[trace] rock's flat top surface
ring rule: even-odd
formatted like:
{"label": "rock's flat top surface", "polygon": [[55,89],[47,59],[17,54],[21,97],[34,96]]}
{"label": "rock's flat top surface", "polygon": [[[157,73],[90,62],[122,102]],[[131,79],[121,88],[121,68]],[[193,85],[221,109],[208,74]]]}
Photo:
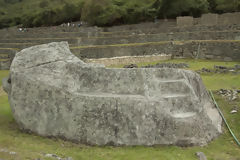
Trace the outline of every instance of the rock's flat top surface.
{"label": "rock's flat top surface", "polygon": [[43,136],[52,136],[61,137],[78,142],[96,145],[146,145],[169,144],[186,146],[191,145],[203,145],[219,135],[221,132],[221,118],[214,106],[203,84],[199,75],[191,71],[176,69],[165,68],[117,69],[108,69],[100,65],[86,64],[71,53],[66,42],[60,42],[41,45],[28,48],[23,50],[17,54],[12,63],[10,71],[10,80],[5,79],[3,84],[9,95],[9,101],[15,118],[19,125],[22,129],[29,130]]}

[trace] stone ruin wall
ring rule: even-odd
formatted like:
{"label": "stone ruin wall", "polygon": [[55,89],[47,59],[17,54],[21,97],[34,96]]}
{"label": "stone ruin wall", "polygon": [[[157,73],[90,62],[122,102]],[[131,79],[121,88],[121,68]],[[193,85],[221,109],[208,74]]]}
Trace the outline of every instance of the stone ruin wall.
{"label": "stone ruin wall", "polygon": [[207,14],[202,15],[201,19],[200,17],[200,24],[202,25],[211,26],[218,25],[218,20],[219,22],[218,17],[219,17],[218,14],[212,14],[211,13]]}
{"label": "stone ruin wall", "polygon": [[177,17],[177,25],[178,27],[182,27],[198,25],[207,26],[224,25],[231,25],[240,24],[240,12],[234,12],[234,13],[216,14],[211,13],[205,14],[204,14],[199,18],[194,18],[190,16],[181,17]]}
{"label": "stone ruin wall", "polygon": [[185,16],[183,17],[177,17],[177,26],[184,27],[189,26],[193,26],[194,22],[193,24],[194,20],[194,18],[190,16]]}
{"label": "stone ruin wall", "polygon": [[208,40],[203,41],[187,41],[169,42],[161,44],[149,46],[150,45],[134,46],[129,46],[119,47],[116,49],[111,49],[111,47],[103,48],[85,48],[71,51],[80,58],[83,59],[87,58],[88,59],[110,58],[114,57],[129,56],[135,56],[158,55],[170,55],[173,57],[184,57],[188,58],[209,59],[225,61],[240,61],[240,41],[234,41],[230,43],[228,41]]}
{"label": "stone ruin wall", "polygon": [[[111,38],[101,39],[101,42],[107,43],[102,45],[108,45],[112,43],[116,44],[120,44],[123,42],[127,44],[131,43],[153,42],[164,41],[168,44],[158,46],[154,45],[149,45],[126,47],[122,47],[112,48],[108,47],[104,49],[100,48],[89,48],[76,50],[72,49],[73,53],[82,58],[92,59],[117,57],[122,56],[138,56],[153,55],[157,53],[161,55],[162,54],[182,55],[186,57],[194,57],[196,51],[200,56],[197,58],[225,60],[231,61],[229,60],[239,61],[240,59],[240,12],[236,12],[234,13],[227,13],[219,15],[210,13],[204,14],[199,18],[194,18],[190,16],[182,17],[178,17],[175,23],[171,20],[159,22],[159,27],[157,31],[152,30],[153,32],[151,36],[145,35],[141,37],[130,37],[122,39]],[[146,25],[153,26],[158,24],[143,23],[141,24],[121,26],[115,26],[108,29],[109,31],[114,30],[118,31],[120,27],[121,30],[128,29],[130,31],[136,28],[141,32],[145,30],[150,33],[146,28]],[[69,39],[68,42],[79,46],[84,45],[98,45],[100,40],[96,39],[80,39],[80,43],[74,39]],[[9,68],[10,62],[8,61],[0,61],[0,69],[4,70]],[[185,43],[182,46],[176,45],[174,41],[181,41]],[[3,51],[13,58],[15,53]],[[188,41],[196,41],[193,43],[198,45],[187,45]],[[120,63],[118,58],[116,61],[117,64],[125,62],[122,58]],[[198,41],[200,40],[205,40],[205,42],[201,42],[200,49]],[[97,34],[97,31],[91,34]],[[222,40],[222,42],[218,42],[217,40]],[[39,43],[48,43],[42,41]],[[20,49],[27,47],[22,46]],[[112,59],[110,63],[114,63]],[[13,46],[16,48],[20,46]],[[172,42],[173,44],[167,45]],[[167,29],[166,26],[170,26]],[[166,30],[161,30],[162,28],[167,30]],[[157,32],[158,30],[162,32]],[[106,63],[107,65],[110,61]]]}

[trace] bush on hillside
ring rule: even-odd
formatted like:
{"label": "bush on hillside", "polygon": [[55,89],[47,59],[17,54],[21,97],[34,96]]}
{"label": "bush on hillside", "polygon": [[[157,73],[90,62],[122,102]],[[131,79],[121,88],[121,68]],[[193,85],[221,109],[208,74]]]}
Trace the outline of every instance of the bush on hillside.
{"label": "bush on hillside", "polygon": [[105,0],[90,0],[85,3],[82,11],[82,15],[81,20],[86,21],[91,25],[95,25],[102,26],[118,24],[135,23],[148,20],[153,20],[156,15],[157,11],[159,7],[157,7],[152,4],[156,1],[153,1],[153,3],[149,3],[150,0],[139,1],[135,0],[128,1],[124,0],[111,0],[113,1]]}
{"label": "bush on hillside", "polygon": [[135,23],[143,21],[152,20],[153,20],[157,13],[156,8],[155,8],[150,4],[151,5],[144,3],[139,3],[138,1],[134,0],[132,1],[128,1],[130,2],[126,3],[124,7],[125,13],[123,16],[124,23]]}
{"label": "bush on hillside", "polygon": [[160,10],[160,16],[173,18],[179,16],[188,16],[188,15],[196,17],[200,16],[202,13],[206,13],[208,10],[209,4],[207,0],[163,0],[161,9]]}
{"label": "bush on hillside", "polygon": [[3,28],[8,27],[9,24],[11,24],[12,20],[8,18],[1,18],[0,21],[0,28]]}
{"label": "bush on hillside", "polygon": [[40,8],[44,8],[48,6],[49,4],[49,2],[45,0],[43,2],[42,0],[39,4],[39,6]]}
{"label": "bush on hillside", "polygon": [[240,11],[240,0],[215,0],[216,6],[216,12],[220,13],[231,12],[235,12]]}
{"label": "bush on hillside", "polygon": [[120,16],[121,11],[108,0],[90,0],[86,1],[83,7],[81,16],[81,20],[88,22],[91,25],[98,25],[100,26],[112,24],[115,20],[120,18],[121,14]]}
{"label": "bush on hillside", "polygon": [[80,3],[76,5],[67,3],[62,7],[52,9],[48,9],[42,10],[33,14],[34,15],[25,15],[23,16],[23,20],[22,22],[24,26],[28,27],[39,26],[43,26],[58,25],[62,23],[62,22],[78,20],[80,19],[81,11],[82,10],[78,8],[82,8],[82,3]]}
{"label": "bush on hillside", "polygon": [[174,18],[180,15],[189,15],[197,17],[204,13],[208,11],[208,4],[209,4],[207,0],[180,0],[182,1],[176,0],[141,0],[143,1],[135,0],[128,1],[124,0],[90,0],[85,3],[83,9],[82,16],[82,20],[87,21],[91,25],[99,25],[97,26],[111,25],[119,23],[123,23],[127,24],[136,23],[144,21],[151,21],[157,18]]}
{"label": "bush on hillside", "polygon": [[[90,24],[90,25],[105,26],[120,24],[127,24],[136,23],[144,21],[152,21],[156,18],[174,18],[178,16],[186,16],[188,15],[197,17],[204,13],[209,11],[219,13],[240,11],[240,0],[76,0],[72,1],[64,0],[43,0],[36,2],[32,0],[0,0],[0,28],[21,24],[27,27],[56,25],[63,23],[82,19]],[[18,4],[13,3],[22,2]]]}
{"label": "bush on hillside", "polygon": [[17,3],[23,1],[21,0],[4,0],[5,3],[9,3],[12,4]]}

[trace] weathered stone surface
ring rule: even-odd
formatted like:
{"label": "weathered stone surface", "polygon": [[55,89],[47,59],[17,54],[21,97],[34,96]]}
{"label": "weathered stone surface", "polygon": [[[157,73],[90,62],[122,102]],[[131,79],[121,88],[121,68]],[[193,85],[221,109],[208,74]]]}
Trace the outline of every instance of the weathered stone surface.
{"label": "weathered stone surface", "polygon": [[202,25],[210,26],[213,25],[217,25],[218,23],[218,14],[215,14],[209,13],[207,14],[203,14],[201,17],[201,22],[200,20],[201,24]]}
{"label": "weathered stone surface", "polygon": [[8,92],[10,105],[15,119],[21,128],[38,134],[44,136],[50,136],[61,137],[78,142],[96,145],[155,145],[159,144],[189,146],[190,145],[203,145],[219,135],[221,132],[221,118],[214,106],[203,84],[199,75],[191,71],[176,69],[165,68],[117,69],[108,69],[102,66],[86,64],[70,53],[67,42],[60,43],[53,43],[31,47],[23,50],[17,54],[11,66],[10,73],[10,79],[4,81],[4,89]]}
{"label": "weathered stone surface", "polygon": [[189,16],[185,16],[183,17],[177,17],[177,26],[180,27],[193,26],[194,22],[194,21],[193,17]]}
{"label": "weathered stone surface", "polygon": [[219,15],[220,17],[218,21],[218,24],[221,25],[227,25],[236,24],[240,24],[240,12],[234,12],[232,13],[226,13]]}
{"label": "weathered stone surface", "polygon": [[196,155],[199,159],[200,160],[207,160],[207,159],[204,153],[202,152],[197,152]]}

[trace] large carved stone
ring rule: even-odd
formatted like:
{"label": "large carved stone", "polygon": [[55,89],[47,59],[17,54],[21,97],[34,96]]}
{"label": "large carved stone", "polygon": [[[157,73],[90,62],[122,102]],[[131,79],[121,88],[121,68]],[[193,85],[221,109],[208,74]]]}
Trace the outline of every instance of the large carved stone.
{"label": "large carved stone", "polygon": [[3,81],[4,89],[8,92],[10,105],[15,119],[21,128],[38,134],[44,136],[64,137],[69,140],[94,145],[155,145],[159,144],[174,145],[203,145],[219,135],[221,132],[221,118],[214,106],[203,84],[199,75],[191,71],[186,70],[165,68],[161,69],[152,68],[130,69],[109,69],[99,65],[86,64],[71,53],[67,42],[61,42],[35,46],[23,50],[17,54],[12,63],[10,71],[10,78]]}

